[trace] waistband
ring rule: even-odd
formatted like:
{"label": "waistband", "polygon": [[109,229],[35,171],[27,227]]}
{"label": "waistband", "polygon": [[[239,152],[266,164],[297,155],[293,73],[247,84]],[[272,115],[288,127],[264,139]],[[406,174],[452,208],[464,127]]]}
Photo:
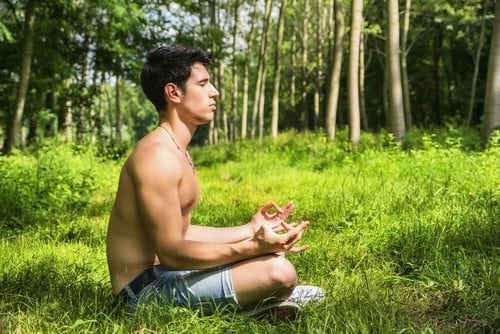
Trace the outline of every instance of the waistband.
{"label": "waistband", "polygon": [[143,289],[157,279],[161,275],[155,270],[161,266],[154,266],[145,270],[130,282],[118,293],[117,297],[121,299],[126,302],[131,298],[135,298]]}

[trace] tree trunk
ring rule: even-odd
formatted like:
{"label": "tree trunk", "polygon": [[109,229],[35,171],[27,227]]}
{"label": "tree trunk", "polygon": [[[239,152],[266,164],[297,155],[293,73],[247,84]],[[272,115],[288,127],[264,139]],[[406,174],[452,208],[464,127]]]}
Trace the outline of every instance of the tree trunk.
{"label": "tree trunk", "polygon": [[89,98],[86,93],[87,89],[88,58],[90,41],[89,35],[87,31],[84,31],[83,52],[81,62],[80,80],[79,87],[78,104],[76,126],[76,140],[80,143],[84,139],[85,125],[85,108],[87,104],[86,98]]}
{"label": "tree trunk", "polygon": [[253,139],[257,132],[257,117],[259,117],[259,126],[258,130],[259,136],[261,139],[263,135],[263,124],[260,125],[261,117],[263,121],[263,107],[265,98],[264,93],[266,65],[268,30],[270,21],[272,4],[272,0],[266,0],[265,5],[265,11],[259,55],[259,61],[257,73],[257,79],[253,106],[251,135]]}
{"label": "tree trunk", "polygon": [[356,146],[360,140],[360,117],[359,94],[359,66],[360,44],[360,39],[363,20],[363,0],[352,0],[352,17],[350,37],[349,56],[348,87],[349,119],[349,137],[351,142]]}
{"label": "tree trunk", "polygon": [[247,51],[247,59],[245,59],[244,67],[243,74],[244,72],[243,83],[242,111],[241,122],[241,138],[246,140],[247,134],[248,113],[249,77],[249,69],[250,63],[249,58],[250,58],[249,54],[253,44],[253,33],[255,24],[255,20],[257,7],[258,2],[255,2],[254,5],[252,15],[251,13],[250,29],[246,37]]}
{"label": "tree trunk", "polygon": [[402,81],[403,95],[404,107],[405,125],[406,129],[411,128],[413,122],[412,119],[411,104],[410,97],[409,82],[407,70],[407,64],[406,59],[408,51],[407,46],[409,27],[411,8],[411,0],[405,0],[405,10],[403,26],[403,31],[401,41],[401,69]]}
{"label": "tree trunk", "polygon": [[500,125],[500,3],[498,0],[495,5],[495,20],[492,34],[488,68],[487,83],[485,98],[485,106],[483,124],[481,134],[485,143],[487,143],[493,131],[499,129]]}
{"label": "tree trunk", "polygon": [[11,153],[12,147],[16,145],[16,138],[24,111],[25,102],[29,83],[33,51],[34,37],[34,32],[35,12],[37,5],[37,0],[29,0],[26,6],[25,12],[24,33],[24,41],[18,87],[16,97],[16,107],[12,116],[10,124],[7,130],[7,134],[3,148],[3,153],[7,155]]}
{"label": "tree trunk", "polygon": [[335,30],[335,42],[333,60],[333,64],[330,78],[327,109],[326,116],[326,128],[328,137],[333,140],[335,137],[335,132],[337,109],[339,102],[339,93],[341,69],[342,65],[343,47],[344,25],[344,19],[343,0],[334,0]]}
{"label": "tree trunk", "polygon": [[279,13],[277,37],[275,53],[274,80],[273,86],[272,105],[271,130],[272,137],[275,138],[278,136],[279,104],[280,88],[281,61],[281,46],[283,38],[284,30],[284,20],[286,4],[286,0],[282,0]]}
{"label": "tree trunk", "polygon": [[[219,96],[219,108],[218,112],[214,114],[214,119],[209,125],[209,144],[213,145],[218,143],[220,126],[219,128],[220,119],[222,115],[222,103],[223,99]],[[215,31],[218,27],[218,23],[216,15],[216,0],[208,0],[208,14],[210,21],[210,28]],[[214,66],[215,70],[215,75],[214,82],[219,83],[219,77],[220,69],[219,65],[221,60],[216,58]],[[217,53],[218,47],[215,39],[212,39],[212,45],[211,49],[212,53]],[[203,13],[200,5],[200,21],[202,21]],[[220,93],[221,95],[224,89],[220,89]]]}
{"label": "tree trunk", "polygon": [[313,129],[317,129],[319,125],[320,114],[321,106],[321,93],[322,83],[324,82],[323,73],[323,51],[324,47],[323,44],[327,37],[327,33],[325,25],[325,15],[323,15],[324,7],[323,0],[316,0],[316,16],[317,14],[316,30],[315,34],[316,34],[315,46],[316,50],[316,77],[314,81],[314,104],[313,125]]}
{"label": "tree trunk", "polygon": [[310,0],[305,0],[304,3],[303,22],[302,31],[302,40],[301,79],[301,93],[300,97],[301,107],[301,115],[300,119],[302,128],[307,130],[309,122],[309,110],[307,101],[308,77],[308,66],[309,58],[308,54],[309,36],[310,9]]}
{"label": "tree trunk", "polygon": [[229,139],[233,142],[236,138],[237,129],[236,120],[237,116],[238,84],[238,77],[237,73],[238,69],[236,45],[239,21],[239,10],[240,2],[237,0],[234,5],[234,14],[233,19],[234,19],[232,35],[232,79],[231,106],[229,124]]}
{"label": "tree trunk", "polygon": [[391,131],[394,135],[396,140],[400,141],[404,137],[405,133],[404,108],[403,103],[402,91],[399,42],[399,17],[398,0],[387,0],[387,17],[388,21],[387,28],[388,49],[385,56],[388,57],[389,69],[388,93],[389,93],[389,119]]}
{"label": "tree trunk", "polygon": [[[221,117],[219,119],[219,123],[217,127],[218,129],[222,128],[223,132],[223,141],[227,143],[229,139],[228,134],[229,129],[228,128],[228,121],[227,112],[225,106],[223,102],[225,98],[225,89],[220,89],[218,98],[220,102],[218,104],[218,112]],[[219,61],[218,64],[216,74],[217,72],[217,83],[218,87],[224,87],[224,77],[225,65],[223,61]]]}
{"label": "tree trunk", "polygon": [[115,92],[115,108],[116,116],[115,120],[116,122],[115,126],[116,132],[116,136],[115,138],[117,143],[121,143],[122,141],[122,128],[123,116],[121,100],[121,79],[120,75],[116,75]]}
{"label": "tree trunk", "polygon": [[361,33],[360,40],[360,45],[359,76],[359,96],[360,106],[361,126],[364,131],[368,131],[369,128],[365,102],[365,48],[366,40],[365,42],[366,35],[363,33]]}
{"label": "tree trunk", "polygon": [[471,125],[473,112],[474,111],[477,80],[478,75],[479,71],[479,67],[481,52],[484,43],[485,23],[485,18],[487,3],[484,3],[484,12],[482,20],[481,25],[480,35],[478,45],[474,59],[474,71],[472,79],[470,98],[469,102],[467,122],[466,125],[468,129]]}
{"label": "tree trunk", "polygon": [[64,139],[69,142],[73,141],[73,135],[72,131],[73,119],[72,101],[68,96],[68,98],[65,102],[65,110],[63,127],[63,131]]}
{"label": "tree trunk", "polygon": [[94,66],[92,80],[92,92],[90,97],[89,106],[89,117],[88,121],[90,136],[90,143],[95,144],[97,140],[96,133],[96,110],[95,112],[96,107],[94,101],[94,96],[99,96],[99,87],[97,82],[99,73],[96,67],[96,63],[94,59]]}
{"label": "tree trunk", "polygon": [[[296,53],[297,47],[297,34],[296,21],[292,19],[291,25],[292,23],[293,31],[291,34],[290,43],[291,57],[290,62],[291,60],[290,79],[290,105],[293,113],[296,114],[296,83],[297,77],[296,73],[297,65],[297,57]],[[292,0],[291,4],[291,8],[296,9],[296,0]]]}

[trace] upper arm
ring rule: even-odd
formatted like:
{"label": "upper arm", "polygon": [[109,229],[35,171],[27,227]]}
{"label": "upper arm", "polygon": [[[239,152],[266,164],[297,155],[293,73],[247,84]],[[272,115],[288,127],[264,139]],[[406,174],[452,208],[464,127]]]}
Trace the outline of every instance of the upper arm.
{"label": "upper arm", "polygon": [[131,173],[133,176],[136,192],[136,198],[142,222],[152,242],[157,255],[162,259],[162,254],[168,253],[175,246],[177,242],[183,238],[182,233],[182,217],[178,186],[182,175],[182,167],[172,151],[158,145],[141,150],[134,154],[130,162]]}

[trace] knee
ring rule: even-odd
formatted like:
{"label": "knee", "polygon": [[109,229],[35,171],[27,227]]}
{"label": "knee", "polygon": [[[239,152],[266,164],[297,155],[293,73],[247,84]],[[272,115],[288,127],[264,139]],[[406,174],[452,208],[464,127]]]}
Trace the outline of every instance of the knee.
{"label": "knee", "polygon": [[285,257],[281,256],[276,256],[271,259],[270,264],[270,268],[268,272],[273,283],[276,286],[278,294],[284,298],[287,298],[292,292],[297,283],[297,273],[293,264],[288,261]]}

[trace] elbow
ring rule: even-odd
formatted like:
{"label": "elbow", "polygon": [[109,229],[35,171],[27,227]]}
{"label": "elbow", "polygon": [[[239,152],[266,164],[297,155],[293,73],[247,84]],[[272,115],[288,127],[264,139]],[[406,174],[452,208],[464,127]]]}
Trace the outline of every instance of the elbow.
{"label": "elbow", "polygon": [[179,270],[188,269],[187,266],[187,261],[180,256],[180,255],[175,252],[175,250],[167,250],[169,251],[157,252],[157,253],[161,266],[162,266],[167,269],[172,270]]}

